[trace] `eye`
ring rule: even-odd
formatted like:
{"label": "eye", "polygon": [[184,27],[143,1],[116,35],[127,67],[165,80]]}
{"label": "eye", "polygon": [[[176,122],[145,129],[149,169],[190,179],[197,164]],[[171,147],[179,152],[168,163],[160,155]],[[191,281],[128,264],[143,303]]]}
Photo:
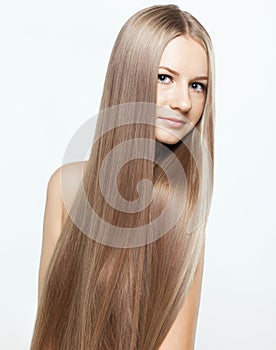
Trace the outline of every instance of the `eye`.
{"label": "eye", "polygon": [[207,86],[205,84],[197,82],[193,82],[191,85],[192,89],[196,91],[197,92],[205,92],[207,88]]}
{"label": "eye", "polygon": [[165,74],[158,74],[158,81],[162,84],[168,84],[170,83],[172,79],[169,75]]}

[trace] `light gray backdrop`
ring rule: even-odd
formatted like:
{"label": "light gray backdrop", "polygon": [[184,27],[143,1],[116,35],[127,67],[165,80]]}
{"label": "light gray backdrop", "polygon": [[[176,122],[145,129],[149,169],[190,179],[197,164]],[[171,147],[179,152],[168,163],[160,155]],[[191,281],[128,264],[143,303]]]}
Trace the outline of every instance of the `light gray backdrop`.
{"label": "light gray backdrop", "polygon": [[[1,3],[0,14],[1,52],[0,56],[1,130],[1,251],[0,348],[6,350],[29,349],[37,305],[38,272],[42,235],[42,229],[47,183],[52,172],[61,165],[64,152],[71,137],[81,124],[97,112],[107,64],[115,38],[124,22],[137,10],[155,4],[169,4],[169,1],[51,1],[44,2],[27,0]],[[275,5],[272,0],[248,1],[189,0],[173,2],[197,17],[211,34],[215,48],[217,73],[216,88],[216,155],[214,196],[208,225],[205,264],[201,303],[197,331],[196,350],[272,350],[276,348],[276,307],[275,303],[276,287],[275,278],[276,248],[275,199],[276,193],[275,138],[276,119],[275,110],[275,59]]]}

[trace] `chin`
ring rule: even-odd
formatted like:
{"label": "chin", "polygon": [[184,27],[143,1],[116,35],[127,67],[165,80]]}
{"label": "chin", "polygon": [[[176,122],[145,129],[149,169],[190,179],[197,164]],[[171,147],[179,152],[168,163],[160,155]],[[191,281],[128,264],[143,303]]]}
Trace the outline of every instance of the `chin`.
{"label": "chin", "polygon": [[[157,129],[155,135],[155,139],[160,142],[166,144],[173,145],[178,143],[178,142],[182,139],[178,137],[164,131],[159,129]],[[182,137],[184,137],[183,135]]]}
{"label": "chin", "polygon": [[161,143],[169,145],[174,145],[180,142],[180,141],[179,139],[171,140],[161,138],[161,139],[159,138],[157,138],[155,139]]}

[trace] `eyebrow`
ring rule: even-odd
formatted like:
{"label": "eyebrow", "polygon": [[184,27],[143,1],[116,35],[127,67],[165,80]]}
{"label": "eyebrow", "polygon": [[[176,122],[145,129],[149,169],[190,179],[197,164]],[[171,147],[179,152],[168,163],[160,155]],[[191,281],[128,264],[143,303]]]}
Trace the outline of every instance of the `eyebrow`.
{"label": "eyebrow", "polygon": [[[179,76],[179,73],[168,67],[164,66],[159,66],[159,68],[162,68],[167,70],[173,74],[177,76]],[[201,80],[208,80],[208,77],[204,75],[203,76],[199,76],[194,78],[194,79]]]}

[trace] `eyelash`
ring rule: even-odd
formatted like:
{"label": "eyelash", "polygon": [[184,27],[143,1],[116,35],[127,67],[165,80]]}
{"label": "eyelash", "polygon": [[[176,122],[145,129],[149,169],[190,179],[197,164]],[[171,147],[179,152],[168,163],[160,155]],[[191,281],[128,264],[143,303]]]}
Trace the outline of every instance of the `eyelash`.
{"label": "eyelash", "polygon": [[[206,91],[207,87],[205,84],[197,82],[193,82],[192,84],[191,82],[191,85],[196,84],[200,86],[201,87],[201,91],[196,91],[198,92],[202,92]],[[170,75],[164,74],[158,74],[158,80],[161,76],[169,78],[171,81],[172,79],[172,77]],[[165,83],[161,81],[159,81],[159,83],[164,85],[168,85],[168,83]]]}
{"label": "eyelash", "polygon": [[[158,74],[158,79],[161,77],[166,77],[170,79],[171,80],[172,79],[171,76],[170,76],[166,74]],[[168,84],[161,81],[158,81],[162,84],[166,85]]]}

